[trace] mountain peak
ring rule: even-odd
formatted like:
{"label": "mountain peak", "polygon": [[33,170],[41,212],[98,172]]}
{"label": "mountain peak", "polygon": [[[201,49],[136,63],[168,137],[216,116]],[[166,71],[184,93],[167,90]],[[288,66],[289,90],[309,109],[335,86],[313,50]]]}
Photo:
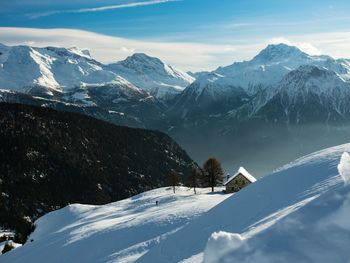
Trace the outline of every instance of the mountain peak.
{"label": "mountain peak", "polygon": [[138,52],[140,53],[135,53],[128,57],[128,58],[135,59],[145,59],[150,60],[155,59],[160,60],[156,58],[148,55],[146,53]]}
{"label": "mountain peak", "polygon": [[163,62],[159,59],[155,57],[152,57],[144,53],[134,53],[133,55],[129,56],[124,60],[120,62],[123,66],[130,68],[137,68],[141,66],[152,67],[150,68],[164,67],[165,63]]}
{"label": "mountain peak", "polygon": [[109,69],[119,75],[128,80],[136,86],[141,87],[155,97],[167,100],[168,98],[172,98],[179,93],[194,80],[191,76],[165,63],[159,59],[148,55],[144,53],[135,53],[125,59],[125,60],[108,65]]}
{"label": "mountain peak", "polygon": [[308,55],[295,46],[292,46],[282,43],[278,44],[271,44],[269,45],[264,49],[256,56],[255,56],[253,60],[267,61],[275,61],[280,60],[293,59],[304,58],[308,56]]}

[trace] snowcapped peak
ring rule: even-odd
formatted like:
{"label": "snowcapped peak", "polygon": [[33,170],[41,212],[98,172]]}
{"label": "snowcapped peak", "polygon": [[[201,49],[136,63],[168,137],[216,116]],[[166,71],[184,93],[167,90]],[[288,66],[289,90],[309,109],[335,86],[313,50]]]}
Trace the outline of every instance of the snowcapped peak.
{"label": "snowcapped peak", "polygon": [[135,85],[147,91],[152,95],[160,99],[171,98],[182,91],[182,90],[195,80],[188,74],[165,63],[158,58],[149,56],[143,53],[136,53],[119,62],[108,65],[108,66],[112,71],[128,80]]}
{"label": "snowcapped peak", "polygon": [[156,70],[163,70],[165,63],[163,63],[160,59],[146,55],[145,53],[134,53],[134,54],[128,57],[123,61],[116,63],[118,64],[119,63],[125,67],[137,70],[142,70],[142,71],[147,69]]}
{"label": "snowcapped peak", "polygon": [[310,56],[308,55],[296,47],[281,43],[282,44],[271,44],[261,51],[258,55],[254,57],[253,61],[263,61],[267,62],[274,61],[290,59],[308,58],[306,57]]}
{"label": "snowcapped peak", "polygon": [[183,72],[168,65],[157,58],[149,56],[143,53],[136,53],[130,56],[123,61],[108,65],[105,65],[93,59],[90,54],[89,50],[76,47],[72,47],[68,48],[51,46],[42,48],[27,46],[10,46],[0,45],[0,85],[1,87],[24,92],[28,92],[34,87],[39,87],[42,89],[53,89],[56,91],[67,91],[83,85],[97,85],[97,86],[119,82],[121,78],[127,81],[126,86],[139,88],[148,92],[153,96],[158,98],[169,97],[173,97],[181,92],[187,86],[193,82],[194,78]]}
{"label": "snowcapped peak", "polygon": [[103,65],[90,57],[88,50],[81,49],[74,47],[68,49],[63,47],[47,47],[41,48],[22,45],[20,46],[0,47],[0,66],[0,86],[9,89],[21,92],[31,92],[31,90],[41,90],[48,94],[46,91],[65,92],[85,84],[90,85],[103,85],[120,81],[118,75],[105,69]]}
{"label": "snowcapped peak", "polygon": [[135,53],[129,56],[126,60],[135,60],[147,62],[150,61],[160,61],[161,63],[161,60],[155,57],[153,57],[141,52],[142,53]]}
{"label": "snowcapped peak", "polygon": [[150,56],[144,53],[135,53],[124,60],[110,65],[113,67],[117,66],[121,66],[127,69],[134,71],[137,73],[152,75],[156,74],[164,76],[171,78],[180,79],[186,86],[190,83],[195,79],[186,73],[171,66],[167,64],[158,58]]}

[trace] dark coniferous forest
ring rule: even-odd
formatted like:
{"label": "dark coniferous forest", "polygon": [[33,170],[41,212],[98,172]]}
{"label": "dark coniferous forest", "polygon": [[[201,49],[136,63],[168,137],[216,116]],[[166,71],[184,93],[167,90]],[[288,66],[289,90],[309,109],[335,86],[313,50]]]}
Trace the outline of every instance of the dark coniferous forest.
{"label": "dark coniferous forest", "polygon": [[187,176],[193,162],[187,154],[168,136],[160,132],[116,126],[96,119],[75,113],[59,112],[51,109],[15,104],[1,103],[0,108],[0,220],[0,224],[6,228],[15,229],[20,235],[19,239],[24,239],[33,227],[33,220],[46,213],[72,203],[103,204],[125,198],[156,187],[164,186],[168,175],[172,170],[176,171],[183,177]]}

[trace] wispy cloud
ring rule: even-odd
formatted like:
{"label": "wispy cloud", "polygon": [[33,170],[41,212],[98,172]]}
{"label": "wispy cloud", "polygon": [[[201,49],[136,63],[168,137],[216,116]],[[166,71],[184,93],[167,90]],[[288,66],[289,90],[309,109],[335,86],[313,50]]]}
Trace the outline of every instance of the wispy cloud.
{"label": "wispy cloud", "polygon": [[115,9],[129,8],[145,6],[154,5],[170,2],[177,2],[182,0],[152,0],[154,1],[137,2],[124,4],[116,5],[105,6],[101,7],[93,8],[86,8],[77,10],[75,11],[81,13],[88,12],[95,12],[108,10]]}
{"label": "wispy cloud", "polygon": [[[138,40],[104,35],[86,31],[69,29],[46,29],[26,28],[0,27],[1,43],[9,45],[17,45],[29,43],[33,46],[41,47],[52,46],[69,47],[76,46],[82,48],[88,48],[94,58],[104,63],[112,63],[124,59],[128,56],[136,52],[142,52],[159,58],[174,66],[184,70],[200,71],[213,69],[222,64],[230,64],[236,56],[235,55],[236,50],[242,50],[243,46],[237,46],[229,45],[183,42],[169,42],[153,40]],[[245,54],[243,50],[239,53]]]}
{"label": "wispy cloud", "polygon": [[115,5],[101,6],[100,7],[88,8],[75,9],[67,10],[56,10],[39,13],[32,14],[28,14],[31,19],[35,19],[41,17],[49,16],[58,14],[69,13],[82,13],[95,12],[99,12],[108,10],[119,9],[131,8],[147,6],[154,5],[162,4],[170,2],[178,2],[183,0],[151,0],[149,1],[145,1],[128,3]]}
{"label": "wispy cloud", "polygon": [[350,51],[348,47],[350,42],[350,32],[339,32],[297,35],[293,36],[289,35],[272,38],[252,38],[233,40],[224,44],[216,44],[185,42],[180,42],[149,40],[139,40],[108,36],[87,31],[67,29],[42,29],[26,28],[0,27],[1,43],[9,45],[29,44],[37,47],[54,46],[69,47],[76,46],[83,48],[88,48],[94,58],[102,62],[107,63],[115,62],[121,60],[135,52],[143,52],[158,57],[172,65],[184,70],[200,71],[201,70],[212,70],[219,66],[231,64],[236,61],[240,61],[250,59],[268,44],[273,43],[285,43],[297,46],[307,53],[314,54],[322,53],[337,58],[343,57],[350,58]]}

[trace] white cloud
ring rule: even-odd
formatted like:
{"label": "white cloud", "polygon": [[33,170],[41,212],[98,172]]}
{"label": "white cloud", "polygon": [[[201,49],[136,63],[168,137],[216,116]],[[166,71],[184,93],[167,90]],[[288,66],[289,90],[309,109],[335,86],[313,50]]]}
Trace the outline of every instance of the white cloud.
{"label": "white cloud", "polygon": [[135,52],[143,52],[161,59],[172,65],[184,70],[200,71],[201,70],[212,70],[219,66],[232,64],[234,61],[238,61],[250,59],[268,44],[273,43],[286,43],[292,45],[296,45],[307,53],[316,54],[320,53],[330,55],[336,58],[345,57],[350,58],[350,51],[349,47],[350,39],[350,32],[339,32],[319,34],[279,37],[271,39],[242,39],[229,41],[227,39],[224,44],[193,43],[189,42],[180,42],[148,40],[137,40],[103,35],[86,31],[66,29],[44,29],[22,28],[14,28],[0,27],[0,42],[10,45],[27,44],[40,47],[51,46],[70,47],[75,46],[82,48],[88,48],[94,58],[102,62],[107,63],[115,62],[121,60]]}
{"label": "white cloud", "polygon": [[287,38],[281,37],[277,37],[269,40],[269,44],[276,44],[283,43],[289,45],[295,46],[306,53],[312,55],[320,55],[322,54],[321,50],[312,44],[307,42],[303,42],[293,41]]}
{"label": "white cloud", "polygon": [[268,42],[270,44],[276,44],[283,43],[288,45],[292,45],[291,41],[288,39],[284,37],[274,37],[276,38],[269,39]]}
{"label": "white cloud", "polygon": [[0,27],[0,38],[3,43],[9,45],[16,45],[29,43],[34,46],[42,47],[49,46],[56,46],[67,47],[76,46],[80,48],[88,48],[95,59],[105,63],[109,63],[121,60],[135,52],[143,52],[158,57],[170,64],[185,70],[191,70],[196,71],[213,69],[220,65],[230,64],[236,59],[240,59],[249,57],[249,53],[256,50],[256,48],[234,45],[225,45],[207,44],[183,42],[164,42],[136,40],[109,36],[86,31],[66,29],[44,29],[22,28],[12,28]]}
{"label": "white cloud", "polygon": [[80,13],[95,12],[99,12],[107,10],[119,9],[130,8],[146,6],[154,5],[171,2],[176,2],[181,1],[183,0],[152,0],[148,1],[136,2],[122,4],[112,5],[103,6],[92,8],[86,8],[67,10],[55,10],[41,13],[31,14],[29,16],[30,18],[35,19],[40,17],[49,16],[57,14],[68,13]]}
{"label": "white cloud", "polygon": [[279,38],[269,39],[267,43],[275,43],[279,41],[287,44],[294,45],[298,47],[305,52],[311,54],[318,55],[320,54],[329,55],[335,58],[350,58],[350,51],[349,47],[350,39],[350,31],[348,32],[339,32],[319,33],[300,35],[295,35],[289,36],[285,38]]}

